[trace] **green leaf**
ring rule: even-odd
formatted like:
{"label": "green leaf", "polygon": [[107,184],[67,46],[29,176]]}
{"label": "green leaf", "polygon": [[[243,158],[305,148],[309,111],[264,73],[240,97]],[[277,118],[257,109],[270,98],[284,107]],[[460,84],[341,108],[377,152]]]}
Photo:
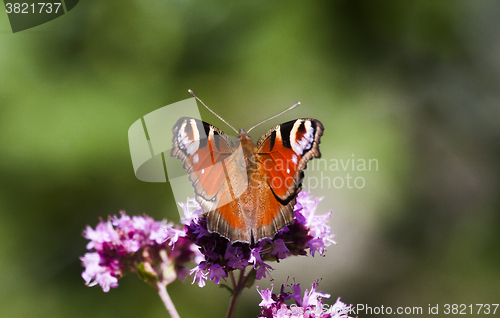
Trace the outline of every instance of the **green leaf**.
{"label": "green leaf", "polygon": [[156,286],[158,282],[159,281],[157,276],[146,269],[144,262],[141,262],[138,266],[137,268],[139,277],[144,281],[150,285],[154,287],[156,287]]}

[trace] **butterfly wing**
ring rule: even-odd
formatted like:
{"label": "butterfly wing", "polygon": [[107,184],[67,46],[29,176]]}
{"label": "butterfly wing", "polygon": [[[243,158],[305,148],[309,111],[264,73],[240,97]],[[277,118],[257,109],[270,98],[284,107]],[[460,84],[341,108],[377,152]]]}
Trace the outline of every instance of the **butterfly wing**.
{"label": "butterfly wing", "polygon": [[256,236],[268,237],[273,235],[280,229],[290,223],[293,218],[293,207],[295,203],[296,194],[300,191],[303,177],[303,171],[306,167],[309,160],[316,157],[320,158],[319,144],[324,128],[319,120],[308,118],[301,118],[275,126],[260,138],[256,146],[256,159],[259,163],[261,173],[268,187],[263,187],[261,196],[267,198],[268,202],[267,206],[262,208],[258,213],[265,216],[260,219]]}
{"label": "butterfly wing", "polygon": [[233,152],[233,145],[228,136],[214,126],[194,118],[183,117],[178,120],[173,129],[173,147],[170,156],[179,158],[183,162],[184,168],[187,172],[195,190],[196,196],[208,201],[212,201],[219,191],[225,179],[224,171],[222,163],[225,159],[229,158]]}
{"label": "butterfly wing", "polygon": [[178,120],[173,129],[173,148],[170,156],[179,158],[183,163],[195,190],[196,199],[208,215],[208,231],[216,232],[226,237],[232,241],[249,241],[249,237],[243,229],[247,225],[239,211],[238,198],[247,188],[248,184],[245,164],[241,147],[235,148],[229,137],[219,129],[203,121],[192,118],[183,117]]}
{"label": "butterfly wing", "polygon": [[241,147],[238,147],[230,157],[224,161],[224,166],[226,179],[221,189],[217,198],[217,208],[208,207],[208,221],[207,223],[209,232],[216,232],[233,242],[237,241],[251,243],[251,230],[254,220],[245,211],[244,202],[252,190],[248,186],[247,169],[244,155]]}

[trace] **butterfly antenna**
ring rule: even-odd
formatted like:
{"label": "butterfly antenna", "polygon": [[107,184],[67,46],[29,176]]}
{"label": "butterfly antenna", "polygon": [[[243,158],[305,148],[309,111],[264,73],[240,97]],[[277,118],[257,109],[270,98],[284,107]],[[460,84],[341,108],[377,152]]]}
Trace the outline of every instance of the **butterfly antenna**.
{"label": "butterfly antenna", "polygon": [[255,125],[249,129],[248,129],[247,133],[249,133],[251,130],[260,125],[263,123],[264,123],[281,115],[286,112],[293,109],[294,108],[300,105],[300,102],[298,102],[296,103],[287,109],[278,114],[267,119]]}
{"label": "butterfly antenna", "polygon": [[238,134],[240,133],[233,127],[228,123],[221,117],[213,111],[207,106],[204,104],[202,100],[198,98],[194,92],[190,89],[188,89],[188,92],[192,95],[204,106],[213,114],[217,117],[223,122],[236,132]]}

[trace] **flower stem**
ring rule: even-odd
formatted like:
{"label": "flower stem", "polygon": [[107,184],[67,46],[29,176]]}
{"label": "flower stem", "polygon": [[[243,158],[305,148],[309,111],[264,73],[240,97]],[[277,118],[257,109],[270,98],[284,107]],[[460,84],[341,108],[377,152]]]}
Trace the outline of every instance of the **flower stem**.
{"label": "flower stem", "polygon": [[253,274],[254,269],[252,268],[249,273],[245,277],[245,267],[244,269],[240,271],[240,275],[238,279],[238,282],[236,284],[234,277],[233,272],[230,272],[230,275],[233,282],[233,293],[230,305],[227,316],[227,318],[233,318],[235,313],[237,303],[241,294],[243,290],[244,289],[249,277]]}
{"label": "flower stem", "polygon": [[240,275],[238,279],[238,283],[234,284],[233,287],[233,293],[230,305],[227,316],[227,318],[233,318],[236,308],[237,303],[241,294],[242,290],[243,289],[241,285],[242,285],[245,269],[241,270]]}
{"label": "flower stem", "polygon": [[230,271],[229,273],[229,277],[230,276],[233,288],[235,288],[236,284],[235,278],[234,275],[234,271]]}
{"label": "flower stem", "polygon": [[168,293],[167,292],[166,287],[162,282],[158,282],[157,287],[158,292],[160,296],[172,318],[180,318],[179,314],[178,314],[172,301]]}

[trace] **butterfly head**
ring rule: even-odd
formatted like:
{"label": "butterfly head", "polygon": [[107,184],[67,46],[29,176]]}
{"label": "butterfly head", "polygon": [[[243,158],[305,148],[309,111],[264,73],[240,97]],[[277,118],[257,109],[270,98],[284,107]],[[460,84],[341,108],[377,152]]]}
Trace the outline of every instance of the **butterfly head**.
{"label": "butterfly head", "polygon": [[239,134],[238,140],[241,142],[248,141],[252,141],[251,137],[247,135],[247,133],[244,129],[240,129]]}

